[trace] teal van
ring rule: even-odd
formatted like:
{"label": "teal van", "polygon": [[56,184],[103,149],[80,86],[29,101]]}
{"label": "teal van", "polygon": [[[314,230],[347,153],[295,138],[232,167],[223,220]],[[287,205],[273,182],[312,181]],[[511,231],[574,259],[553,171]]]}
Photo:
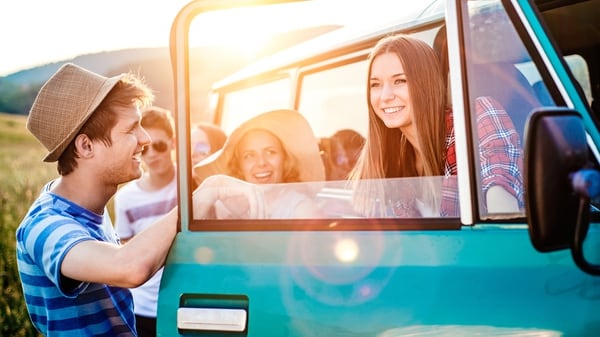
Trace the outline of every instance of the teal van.
{"label": "teal van", "polygon": [[[233,10],[237,7],[313,6],[315,15],[327,12],[318,8],[328,1],[315,0],[303,4],[272,1],[195,1],[182,8],[171,30],[171,50],[175,87],[178,146],[179,230],[166,262],[159,295],[158,336],[600,336],[600,247],[598,189],[600,77],[600,0],[440,0],[372,2],[384,19],[369,23],[357,20],[261,59],[213,84],[209,113],[197,109],[198,78],[214,66],[194,67],[191,49],[195,26],[208,10]],[[328,174],[323,181],[305,183],[324,215],[307,219],[208,219],[193,215],[193,183],[190,150],[190,125],[200,114],[221,126],[228,133],[253,116],[275,109],[295,109],[305,117],[319,142],[325,170],[330,174],[341,165],[332,143],[335,132],[348,129],[367,137],[366,73],[368,53],[380,38],[395,33],[407,33],[431,44],[448,74],[448,97],[452,105],[455,123],[458,173],[454,178],[460,203],[457,214],[396,217],[382,212],[370,217],[353,212],[353,185]],[[497,211],[482,193],[474,101],[479,96],[493,96],[504,106],[520,136],[524,152],[525,207],[515,211]],[[404,186],[438,186],[445,177],[391,178],[378,182],[389,189],[401,191]],[[341,1],[339,11],[353,11],[358,2]]]}

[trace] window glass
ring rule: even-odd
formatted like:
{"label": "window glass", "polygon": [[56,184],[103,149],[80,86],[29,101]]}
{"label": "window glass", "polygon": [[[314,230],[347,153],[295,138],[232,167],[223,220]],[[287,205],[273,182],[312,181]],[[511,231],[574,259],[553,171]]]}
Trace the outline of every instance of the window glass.
{"label": "window glass", "polygon": [[581,87],[585,95],[587,101],[590,106],[593,100],[592,95],[592,91],[589,72],[587,64],[585,60],[582,56],[578,55],[569,55],[565,56],[565,60],[571,71]]}
{"label": "window glass", "polygon": [[467,2],[468,10],[468,17],[463,28],[465,32],[466,68],[469,94],[476,166],[478,173],[479,212],[483,218],[495,218],[524,216],[523,155],[524,129],[527,118],[533,108],[555,105],[541,79],[540,74],[499,0],[472,0]]}
{"label": "window glass", "polygon": [[[329,181],[277,184],[252,184],[234,180],[224,176],[216,176],[194,193],[194,219],[306,219],[367,218],[424,218],[459,217],[459,212],[456,176],[444,177],[440,176],[428,177],[363,180],[354,185],[343,181]],[[219,196],[219,201],[215,202],[212,196]]]}
{"label": "window glass", "polygon": [[365,82],[368,64],[365,60],[307,74],[302,79],[301,92],[299,104],[299,110],[307,119],[313,127],[315,134],[319,137],[327,137],[342,129],[353,129],[365,137],[368,118],[366,96],[366,86]]}
{"label": "window glass", "polygon": [[[310,141],[317,149],[317,161],[324,166],[325,176],[311,181],[280,183],[266,183],[277,169],[250,169],[251,179],[242,170],[240,162],[246,160],[258,163],[260,156],[276,156],[267,152],[259,155],[232,146],[229,155],[220,157],[205,166],[210,175],[201,174],[203,183],[194,193],[193,220],[214,219],[224,220],[263,219],[275,220],[286,219],[365,219],[366,221],[351,222],[354,228],[372,228],[373,224],[368,218],[397,219],[430,219],[453,218],[452,224],[458,224],[459,208],[456,176],[437,176],[402,178],[347,180],[349,170],[353,168],[356,160],[352,161],[347,157],[357,157],[367,134],[369,115],[367,105],[367,54],[370,50],[364,50],[364,57],[357,61],[358,51],[348,58],[354,56],[353,61],[337,59],[335,63],[316,68],[300,69],[299,83],[298,110],[308,123],[315,139]],[[295,87],[287,79],[283,79],[224,93],[222,100],[222,125],[231,139],[240,124],[271,110],[289,107],[293,101],[290,95]],[[333,142],[339,131],[353,131],[363,142],[358,147],[350,149]],[[291,144],[308,144],[294,138],[291,131],[279,132],[262,125],[263,129],[270,131],[279,138],[284,148]],[[245,226],[257,226],[273,231],[272,223],[218,221],[217,225],[226,225],[241,229]],[[412,34],[432,45],[438,37],[439,25],[432,29]],[[325,162],[328,152],[339,167],[344,166],[346,174],[331,175]],[[412,226],[416,223],[425,228],[435,228],[441,221],[411,221]],[[297,156],[295,160],[301,171],[312,165],[308,160],[298,160]],[[202,220],[191,225],[192,230],[207,230]],[[323,150],[328,143],[330,152]],[[291,130],[298,129],[290,125]]]}
{"label": "window glass", "polygon": [[223,100],[221,127],[228,134],[243,121],[264,112],[277,109],[289,108],[291,100],[291,93],[290,78],[285,78],[278,80],[249,87],[236,91],[226,93]]}
{"label": "window glass", "polygon": [[[576,54],[564,56],[565,60],[584,93],[587,101],[591,106],[592,98],[592,94],[589,71],[586,61],[582,56]],[[530,84],[533,88],[537,96],[544,105],[555,105],[547,90],[546,86],[542,83],[542,79],[533,62],[529,61],[517,64],[515,65],[519,70],[527,79]]]}

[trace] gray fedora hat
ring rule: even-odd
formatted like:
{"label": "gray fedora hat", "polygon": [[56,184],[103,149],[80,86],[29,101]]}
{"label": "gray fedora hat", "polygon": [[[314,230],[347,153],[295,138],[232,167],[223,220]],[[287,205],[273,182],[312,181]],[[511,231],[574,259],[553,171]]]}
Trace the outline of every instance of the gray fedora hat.
{"label": "gray fedora hat", "polygon": [[109,78],[102,76],[71,63],[67,63],[60,68],[41,88],[31,108],[27,122],[27,128],[42,144],[49,152],[44,158],[45,163],[57,161],[74,137],[107,95],[124,75],[120,75]]}

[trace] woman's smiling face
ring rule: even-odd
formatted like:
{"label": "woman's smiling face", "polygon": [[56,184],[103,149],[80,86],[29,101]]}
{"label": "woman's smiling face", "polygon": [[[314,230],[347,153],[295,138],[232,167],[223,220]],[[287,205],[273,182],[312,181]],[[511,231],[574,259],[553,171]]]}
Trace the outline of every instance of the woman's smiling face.
{"label": "woman's smiling face", "polygon": [[408,87],[408,81],[403,67],[398,56],[390,52],[376,56],[372,61],[369,81],[370,93],[370,103],[375,113],[383,122],[389,128],[397,128],[404,129],[412,125],[413,119],[413,112]]}
{"label": "woman's smiling face", "polygon": [[255,129],[247,132],[240,141],[237,148],[237,155],[239,159],[239,168],[245,180],[252,183],[262,184],[273,183],[281,183],[283,179],[284,161],[286,157],[285,152],[280,140],[273,134],[265,130]]}

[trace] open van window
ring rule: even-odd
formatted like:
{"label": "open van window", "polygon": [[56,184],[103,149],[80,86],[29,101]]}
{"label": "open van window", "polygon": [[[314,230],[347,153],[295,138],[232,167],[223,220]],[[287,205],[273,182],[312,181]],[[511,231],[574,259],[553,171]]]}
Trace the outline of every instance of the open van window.
{"label": "open van window", "polygon": [[[320,36],[264,59],[218,82],[213,88],[213,94],[216,99],[215,111],[208,114],[229,133],[245,119],[269,110],[282,108],[297,109],[309,122],[317,138],[321,140],[321,148],[324,158],[330,155],[325,152],[328,139],[335,131],[352,130],[366,138],[366,108],[364,75],[367,71],[366,57],[377,38],[394,33],[408,33],[425,41],[436,49],[445,72],[451,77],[451,70],[463,69],[458,58],[448,60],[445,23],[442,16],[445,8],[437,3],[424,6],[421,24],[404,27],[400,25],[380,25],[377,34],[364,34],[348,49],[337,46],[336,38],[349,36],[348,32],[360,37],[360,31],[351,25],[325,32]],[[515,154],[516,161],[522,161],[522,149],[525,138],[525,123],[531,111],[538,107],[564,104],[560,99],[556,104],[550,94],[550,90],[542,80],[542,73],[547,73],[542,64],[533,61],[537,56],[525,47],[534,43],[519,36],[520,19],[515,13],[509,14],[500,0],[472,0],[464,3],[464,14],[459,21],[464,38],[464,70],[458,77],[466,76],[461,84],[453,85],[448,79],[448,102],[458,102],[453,107],[455,112],[469,111],[467,125],[469,149],[463,149],[458,161],[468,159],[467,164],[479,171],[475,177],[477,196],[477,216],[483,219],[516,219],[525,217],[522,183],[511,186],[518,202],[508,208],[501,206],[502,200],[487,194],[486,172],[482,170],[485,160],[477,156],[483,149],[475,131],[481,126],[476,100],[487,96],[507,114],[516,131],[518,140],[507,151]],[[522,163],[515,164],[516,169],[502,174],[522,182]],[[461,92],[468,92],[469,102],[463,105]],[[309,56],[310,49],[323,50],[319,56]],[[453,87],[458,88],[456,97],[450,97]],[[309,62],[298,57],[304,53]],[[458,143],[459,152],[464,144]],[[459,115],[459,128],[462,122]]]}
{"label": "open van window", "polygon": [[[355,45],[365,46],[348,50],[343,49],[328,51],[325,59],[317,59],[309,63],[291,61],[287,64],[280,61],[297,57],[293,52],[303,45],[278,53],[269,59],[261,60],[258,64],[283,63],[274,71],[267,71],[250,76],[252,66],[220,82],[213,89],[220,99],[215,113],[216,119],[227,131],[232,131],[232,126],[252,116],[270,109],[287,108],[296,109],[303,114],[310,124],[316,137],[324,141],[338,130],[349,129],[367,137],[367,119],[366,82],[368,53],[377,39],[369,37]],[[507,15],[498,1],[473,1],[473,8],[469,8],[472,18],[465,20],[467,38],[472,35],[472,53],[465,58],[469,66],[479,70],[468,71],[471,91],[472,129],[477,130],[478,121],[475,116],[476,98],[489,96],[498,101],[500,106],[506,110],[517,132],[518,139],[507,145],[514,147],[506,150],[515,156],[515,161],[521,160],[524,123],[528,113],[535,105],[521,106],[524,102],[534,102],[534,98],[514,100],[524,95],[516,85],[523,75],[511,64],[527,59],[527,53]],[[501,201],[488,195],[490,172],[479,172],[480,210],[482,218],[494,217],[506,219],[524,217],[522,178],[522,162],[515,162],[514,170],[505,174],[508,180],[520,182],[510,188],[518,200],[510,208],[504,207]],[[426,21],[432,22],[416,29],[411,27],[410,34],[425,41],[436,49],[442,63],[448,66],[446,58],[445,29],[440,14],[428,14]],[[354,31],[353,27],[339,29],[302,44],[307,46],[318,45],[320,40],[327,41],[337,36],[344,36],[344,31]],[[490,52],[501,47],[492,45],[507,39],[516,39],[515,44],[502,54]],[[380,31],[379,37],[402,30],[392,26]],[[480,153],[479,144],[476,138],[473,143],[475,153]],[[507,74],[504,69],[510,66],[514,70]],[[482,55],[486,52],[492,55],[486,59]],[[494,25],[489,25],[489,19],[494,20]],[[449,74],[449,69],[443,69],[444,73]],[[458,216],[459,212],[453,212],[453,216]],[[483,161],[473,164],[484,165]],[[446,214],[438,214],[441,219]],[[488,39],[487,45],[482,45]]]}

